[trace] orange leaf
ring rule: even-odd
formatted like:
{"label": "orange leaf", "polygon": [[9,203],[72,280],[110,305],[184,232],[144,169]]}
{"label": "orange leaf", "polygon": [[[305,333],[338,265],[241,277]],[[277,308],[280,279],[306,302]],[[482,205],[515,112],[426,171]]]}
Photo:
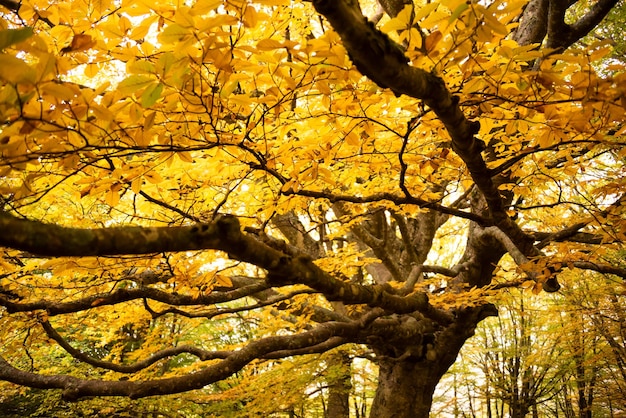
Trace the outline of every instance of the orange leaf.
{"label": "orange leaf", "polygon": [[442,33],[439,31],[434,31],[434,32],[427,36],[425,42],[425,47],[427,51],[427,52],[431,52],[434,48],[437,43],[442,39]]}
{"label": "orange leaf", "polygon": [[87,50],[95,46],[96,42],[90,35],[82,34],[78,34],[73,37],[70,46],[61,49],[61,54],[72,52],[78,52]]}

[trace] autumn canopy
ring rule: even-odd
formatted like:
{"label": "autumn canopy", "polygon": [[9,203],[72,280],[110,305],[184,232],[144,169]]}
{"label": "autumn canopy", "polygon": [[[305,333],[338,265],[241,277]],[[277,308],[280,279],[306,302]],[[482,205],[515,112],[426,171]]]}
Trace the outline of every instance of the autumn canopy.
{"label": "autumn canopy", "polygon": [[95,1],[2,0],[0,8],[0,380],[25,387],[58,390],[66,401],[117,396],[131,399],[182,393],[200,403],[222,402],[221,416],[245,416],[246,408],[258,407],[261,414],[293,411],[293,405],[267,400],[263,410],[245,388],[270,388],[279,381],[298,390],[283,396],[295,403],[309,395],[316,379],[324,379],[327,416],[347,417],[352,361],[366,361],[375,381],[368,411],[372,417],[428,417],[436,386],[481,321],[498,313],[498,294],[519,288],[537,297],[603,274],[626,279],[622,254],[626,231],[625,198],[626,68],[609,36],[595,33],[618,0],[424,1],[291,0]]}

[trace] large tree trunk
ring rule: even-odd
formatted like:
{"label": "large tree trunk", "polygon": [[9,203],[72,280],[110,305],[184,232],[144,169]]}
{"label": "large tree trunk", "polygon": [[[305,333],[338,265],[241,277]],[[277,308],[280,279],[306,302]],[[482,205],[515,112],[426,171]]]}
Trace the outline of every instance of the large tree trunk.
{"label": "large tree trunk", "polygon": [[430,411],[434,391],[437,384],[448,368],[448,364],[442,365],[427,360],[415,361],[410,359],[405,360],[388,359],[379,362],[379,375],[377,391],[373,403],[370,418],[428,418]]}
{"label": "large tree trunk", "polygon": [[399,347],[393,339],[372,346],[378,360],[379,372],[378,385],[371,409],[370,418],[428,418],[432,404],[434,391],[441,378],[455,361],[460,350],[467,339],[474,335],[476,325],[486,317],[496,315],[497,311],[493,305],[485,305],[481,307],[468,308],[458,312],[457,319],[450,325],[431,336],[423,335],[422,339],[409,346]]}

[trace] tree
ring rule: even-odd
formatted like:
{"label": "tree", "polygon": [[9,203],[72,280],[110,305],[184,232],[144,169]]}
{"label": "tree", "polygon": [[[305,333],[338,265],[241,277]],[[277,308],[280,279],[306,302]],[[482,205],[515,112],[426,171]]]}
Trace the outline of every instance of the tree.
{"label": "tree", "polygon": [[[176,2],[2,2],[5,12],[0,59],[2,130],[0,141],[3,208],[1,214],[3,338],[0,378],[22,386],[61,390],[67,400],[96,396],[146,397],[192,391],[245,374],[258,376],[291,357],[318,354],[346,347],[378,364],[379,377],[370,417],[428,417],[434,389],[480,321],[497,313],[488,296],[499,288],[521,286],[551,292],[559,290],[557,275],[564,269],[585,269],[626,277],[626,270],[606,263],[605,253],[620,249],[623,235],[623,144],[626,79],[619,64],[599,76],[592,65],[611,51],[605,40],[573,49],[618,2],[599,0],[571,22],[568,2],[545,0],[518,3],[447,1],[415,4],[399,0],[379,2],[384,13],[365,18],[357,1],[213,1],[180,4]],[[94,374],[59,372],[31,354],[52,340],[75,360],[96,368]],[[327,382],[336,415],[345,414],[346,379]],[[272,412],[294,413],[293,405],[275,403]]]}
{"label": "tree", "polygon": [[[621,362],[610,343],[619,340],[620,331],[607,323],[618,323],[621,310],[614,302],[621,286],[616,286],[615,279],[588,272],[582,277],[574,271],[560,275],[559,280],[564,282],[564,291],[538,298],[528,293],[524,294],[514,290],[498,295],[498,305],[501,313],[498,318],[490,318],[480,323],[474,336],[464,346],[455,364],[441,382],[444,389],[454,387],[456,396],[441,398],[440,389],[433,409],[457,416],[487,416],[491,417],[526,416],[532,410],[532,416],[605,417],[619,415],[623,410],[622,381],[619,372]],[[613,263],[620,265],[617,256]],[[612,341],[602,340],[608,335]]]}
{"label": "tree", "polygon": [[[565,405],[569,401],[575,405],[573,409],[579,417],[606,416],[613,416],[624,410],[624,385],[623,328],[621,320],[623,316],[622,286],[609,277],[596,277],[592,283],[584,282],[580,284],[584,292],[566,292],[570,304],[578,308],[573,312],[562,314],[570,329],[566,335],[571,335],[567,341],[572,355],[572,365],[574,380],[572,387],[574,395],[564,401]],[[616,265],[622,264],[619,256],[613,260]],[[571,329],[571,323],[578,322],[576,329]]]}
{"label": "tree", "polygon": [[563,342],[563,334],[554,320],[554,316],[545,312],[551,307],[542,300],[543,307],[528,296],[517,292],[505,296],[498,307],[506,311],[497,318],[491,318],[481,323],[471,343],[473,349],[465,350],[465,359],[471,369],[479,370],[478,377],[473,379],[478,387],[468,394],[468,398],[475,397],[474,402],[479,406],[482,413],[478,415],[518,417],[526,417],[532,410],[533,416],[541,416],[546,414],[538,414],[542,404],[550,402],[562,388],[563,382],[568,380],[570,375],[566,363],[567,354]]}

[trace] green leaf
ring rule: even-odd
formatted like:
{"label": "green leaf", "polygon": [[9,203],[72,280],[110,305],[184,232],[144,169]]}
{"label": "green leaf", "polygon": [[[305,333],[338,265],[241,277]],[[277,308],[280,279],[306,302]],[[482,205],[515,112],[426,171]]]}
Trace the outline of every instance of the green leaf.
{"label": "green leaf", "polygon": [[463,12],[469,8],[469,7],[468,3],[461,3],[454,11],[447,22],[451,23],[460,17]]}
{"label": "green leaf", "polygon": [[175,23],[166,27],[163,31],[158,37],[159,41],[166,44],[179,42],[185,39],[190,33],[189,29],[179,24]]}
{"label": "green leaf", "polygon": [[141,97],[141,104],[145,109],[151,106],[159,99],[163,89],[163,83],[156,83],[147,87],[143,93]]}
{"label": "green leaf", "polygon": [[155,65],[147,60],[138,60],[132,62],[127,66],[127,70],[129,73],[140,74],[151,74],[155,73]]}
{"label": "green leaf", "polygon": [[11,55],[5,54],[0,54],[0,78],[11,83],[15,83],[28,82],[33,83],[35,82],[36,74],[35,70],[28,65],[23,61]]}
{"label": "green leaf", "polygon": [[123,94],[131,94],[140,89],[146,87],[155,82],[154,78],[148,76],[142,75],[132,75],[120,82],[118,86],[118,90]]}
{"label": "green leaf", "polygon": [[27,39],[33,35],[33,29],[29,27],[24,28],[0,30],[0,50],[15,44],[23,41]]}
{"label": "green leaf", "polygon": [[172,66],[177,60],[174,54],[168,51],[161,55],[158,60],[156,66],[157,70],[161,76],[167,75]]}

